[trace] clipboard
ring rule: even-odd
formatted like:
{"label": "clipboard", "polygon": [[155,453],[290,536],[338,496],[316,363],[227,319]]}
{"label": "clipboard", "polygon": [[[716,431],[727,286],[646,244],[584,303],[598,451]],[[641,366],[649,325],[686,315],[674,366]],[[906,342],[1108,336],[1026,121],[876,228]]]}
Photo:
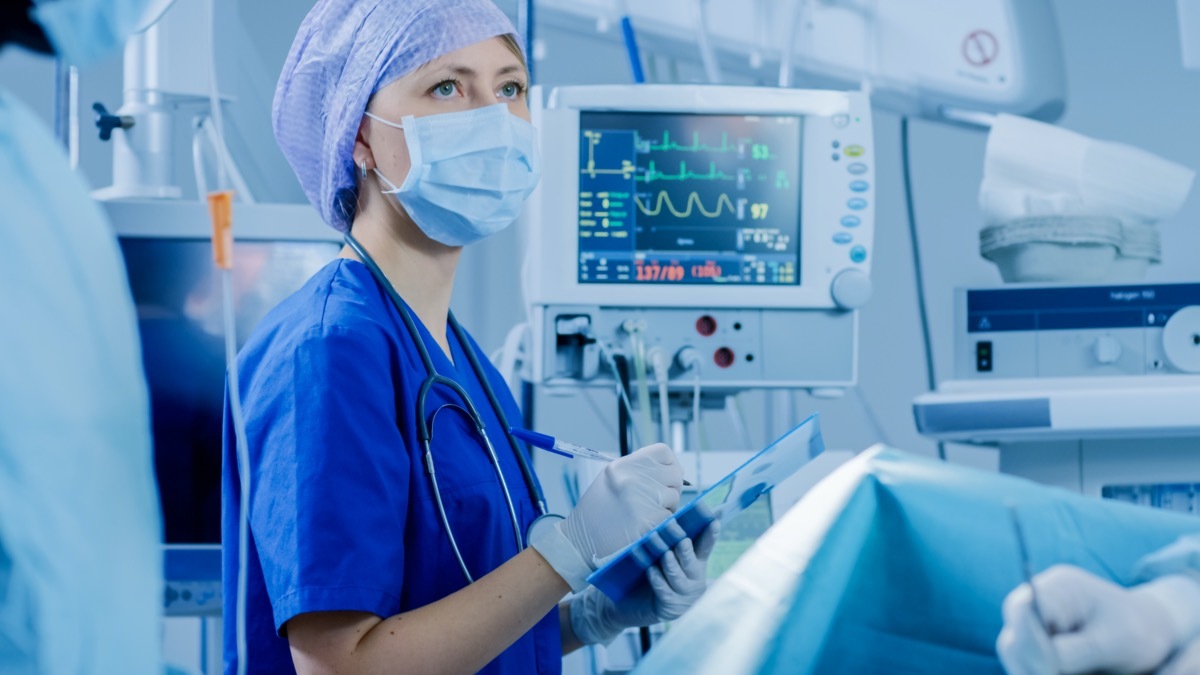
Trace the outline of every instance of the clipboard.
{"label": "clipboard", "polygon": [[616,603],[647,582],[645,573],[684,538],[697,538],[712,521],[719,520],[724,523],[736,518],[777,485],[794,474],[814,457],[825,450],[817,413],[813,415],[756,454],[736,469],[718,481],[641,538],[613,556],[607,563],[588,577],[588,581]]}

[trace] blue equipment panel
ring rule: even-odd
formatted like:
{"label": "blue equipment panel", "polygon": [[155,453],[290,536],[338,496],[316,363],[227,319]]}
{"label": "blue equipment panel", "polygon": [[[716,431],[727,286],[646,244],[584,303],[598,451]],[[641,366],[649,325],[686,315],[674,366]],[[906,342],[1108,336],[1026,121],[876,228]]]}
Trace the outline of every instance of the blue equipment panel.
{"label": "blue equipment panel", "polygon": [[1161,327],[1177,311],[1186,306],[1200,304],[1200,284],[1183,284],[1022,288],[967,291],[967,333],[1027,331]]}

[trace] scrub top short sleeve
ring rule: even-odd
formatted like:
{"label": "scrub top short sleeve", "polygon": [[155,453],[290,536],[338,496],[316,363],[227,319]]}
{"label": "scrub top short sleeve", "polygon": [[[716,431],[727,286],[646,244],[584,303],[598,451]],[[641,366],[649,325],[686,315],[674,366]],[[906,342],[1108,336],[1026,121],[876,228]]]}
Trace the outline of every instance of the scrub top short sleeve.
{"label": "scrub top short sleeve", "polygon": [[[505,441],[504,426],[481,383],[489,382],[508,420],[520,420],[520,411],[498,372],[481,357],[482,373],[474,373],[465,350],[480,351],[473,341],[448,336],[453,358],[446,356],[422,324],[418,335],[439,373],[456,381],[475,403],[496,450],[498,466],[493,466],[480,433],[454,409],[461,409],[462,399],[445,387],[433,388],[424,407],[417,400],[427,373],[412,334],[404,329],[399,313],[364,265],[343,259],[329,264],[262,320],[239,354],[238,368],[246,425],[251,484],[246,608],[248,667],[252,673],[295,673],[286,634],[286,622],[300,614],[322,611],[358,611],[388,617],[433,603],[468,585],[448,534],[458,535],[462,564],[479,578],[519,553],[509,508],[498,474],[505,476],[522,533],[538,515],[513,448]],[[225,673],[237,672],[236,601],[240,499],[236,437],[228,404],[225,417],[222,498],[224,605]],[[528,632],[480,671],[492,675],[557,675],[561,670],[561,642],[557,609],[552,609]],[[438,409],[432,440],[448,528],[443,524],[415,424],[418,407],[426,417]]]}
{"label": "scrub top short sleeve", "polygon": [[288,357],[278,360],[270,377],[257,379],[249,397],[266,404],[247,425],[248,446],[261,457],[252,457],[251,526],[256,533],[255,542],[277,629],[282,634],[285,622],[300,613],[331,610],[358,610],[389,617],[399,611],[405,557],[403,533],[407,516],[409,463],[387,459],[406,456],[404,441],[397,430],[393,380],[380,374],[389,372],[389,344],[384,331],[366,321],[348,325],[326,325],[308,330]]}

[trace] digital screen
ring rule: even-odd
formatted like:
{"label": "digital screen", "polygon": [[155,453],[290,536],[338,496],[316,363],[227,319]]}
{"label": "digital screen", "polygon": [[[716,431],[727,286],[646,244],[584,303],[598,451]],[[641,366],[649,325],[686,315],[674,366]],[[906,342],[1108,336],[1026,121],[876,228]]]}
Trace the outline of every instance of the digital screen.
{"label": "digital screen", "polygon": [[799,285],[802,142],[802,117],[772,116],[583,112],[580,118],[580,150],[578,218],[579,260],[578,281],[582,283]]}
{"label": "digital screen", "polygon": [[[208,240],[123,238],[120,243],[136,308],[146,378],[149,386],[155,470],[163,512],[165,542],[171,544],[208,544],[220,542],[222,438],[225,373],[225,361],[220,282],[212,261],[212,246]],[[313,274],[337,255],[340,245],[326,242],[237,242],[234,255],[233,285],[236,329],[239,347],[262,317],[284,298],[299,289]]]}

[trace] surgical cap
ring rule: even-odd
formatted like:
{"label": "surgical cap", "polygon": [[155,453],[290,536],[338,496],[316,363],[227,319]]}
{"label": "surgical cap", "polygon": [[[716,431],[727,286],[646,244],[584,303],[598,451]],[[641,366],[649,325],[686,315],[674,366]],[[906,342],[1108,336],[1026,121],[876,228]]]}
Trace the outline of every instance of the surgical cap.
{"label": "surgical cap", "polygon": [[273,107],[273,126],[276,139],[308,198],[328,224],[342,232],[349,229],[355,213],[357,191],[352,148],[369,99],[379,89],[440,56],[489,38],[516,32],[506,15],[490,0],[319,0],[301,25],[278,81]]}

